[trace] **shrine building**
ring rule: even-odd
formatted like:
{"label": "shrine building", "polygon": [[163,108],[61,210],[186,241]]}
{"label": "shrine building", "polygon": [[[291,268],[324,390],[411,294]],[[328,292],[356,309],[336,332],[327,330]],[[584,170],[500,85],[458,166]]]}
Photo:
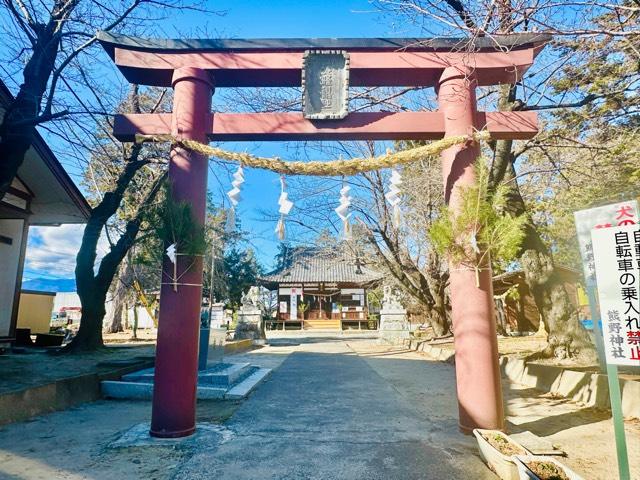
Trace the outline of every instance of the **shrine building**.
{"label": "shrine building", "polygon": [[280,268],[259,279],[259,284],[272,291],[277,291],[277,312],[275,318],[268,323],[268,327],[274,329],[334,330],[357,329],[377,329],[377,320],[370,320],[367,296],[368,290],[380,284],[383,275],[367,266],[360,256],[338,249],[327,249],[303,247],[289,250]]}

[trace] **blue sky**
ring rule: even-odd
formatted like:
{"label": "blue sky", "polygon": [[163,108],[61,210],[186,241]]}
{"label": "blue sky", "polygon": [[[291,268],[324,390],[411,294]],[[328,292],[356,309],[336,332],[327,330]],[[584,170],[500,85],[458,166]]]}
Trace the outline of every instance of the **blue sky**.
{"label": "blue sky", "polygon": [[[223,15],[205,15],[187,12],[157,26],[158,30],[164,32],[166,37],[243,37],[247,38],[274,37],[362,37],[419,36],[419,32],[415,26],[401,23],[392,24],[391,19],[383,17],[367,0],[349,1],[326,0],[320,1],[297,1],[220,0],[210,2],[210,8],[223,12]],[[243,230],[250,231],[250,243],[255,249],[261,262],[269,269],[277,249],[278,241],[273,231],[276,225],[261,220],[259,210],[272,209],[276,211],[279,192],[279,181],[277,176],[266,172],[246,169],[246,182],[243,186],[243,200],[239,206],[238,215],[242,222]],[[76,252],[79,245],[82,227],[70,225],[56,228],[35,227],[31,229],[25,272],[25,279],[37,277],[60,278],[72,278]],[[224,145],[228,148],[239,148],[263,155],[281,155],[284,159],[293,155],[284,143],[268,143]],[[209,188],[217,192],[230,189],[227,177],[217,179],[210,175]],[[78,184],[78,167],[66,160],[63,153],[57,155]],[[102,244],[99,253],[106,253],[107,244]]]}

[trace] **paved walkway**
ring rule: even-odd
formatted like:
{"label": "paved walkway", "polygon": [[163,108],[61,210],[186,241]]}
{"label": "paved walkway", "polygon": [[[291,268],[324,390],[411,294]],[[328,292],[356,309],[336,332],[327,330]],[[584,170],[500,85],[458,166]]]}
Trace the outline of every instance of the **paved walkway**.
{"label": "paved walkway", "polygon": [[[314,479],[369,480],[382,479],[493,480],[497,479],[480,461],[474,440],[457,432],[457,407],[454,394],[455,376],[452,365],[434,362],[415,352],[378,345],[375,341],[352,334],[340,337],[275,335],[270,346],[227,358],[233,362],[250,362],[275,369],[272,375],[244,402],[198,402],[198,422],[221,425],[214,433],[176,443],[159,441],[152,446],[109,447],[135,424],[145,429],[150,420],[150,402],[103,400],[30,420],[0,427],[0,480],[32,479],[101,480],[239,479],[282,480]],[[615,452],[611,419],[606,415],[573,402],[502,381],[510,433],[528,430],[564,448],[570,456],[562,460],[588,480],[602,480],[616,471]],[[640,424],[631,420],[626,426],[633,480],[640,479]]]}
{"label": "paved walkway", "polygon": [[[289,354],[273,374],[235,413],[225,425],[233,432],[231,439],[216,449],[204,449],[194,454],[179,470],[178,479],[372,479],[493,479],[497,478],[479,461],[474,440],[457,433],[456,409],[453,372],[450,366],[416,360],[387,359],[377,356],[383,351],[370,341],[360,341],[354,338],[334,339],[326,338],[274,339],[273,344],[258,355],[268,362],[282,360],[279,350]],[[417,376],[428,377],[428,390],[416,391],[411,380]]]}

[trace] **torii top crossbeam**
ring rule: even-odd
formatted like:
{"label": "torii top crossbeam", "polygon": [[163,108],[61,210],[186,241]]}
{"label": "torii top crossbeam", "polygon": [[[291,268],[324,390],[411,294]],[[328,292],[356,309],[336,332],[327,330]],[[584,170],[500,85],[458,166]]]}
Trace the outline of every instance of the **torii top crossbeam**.
{"label": "torii top crossbeam", "polygon": [[[186,39],[182,40],[144,39],[101,32],[98,38],[126,79],[132,83],[170,87],[174,70],[184,67],[196,68],[210,73],[217,87],[300,87],[304,52],[310,50],[343,50],[350,54],[349,86],[398,86],[435,87],[447,66],[466,64],[472,68],[478,86],[519,82],[549,37],[545,34],[526,34],[468,39],[411,38],[297,39]],[[444,121],[441,112],[352,112],[344,120],[315,122],[304,118],[301,113],[214,113],[208,128],[208,138],[213,141],[354,140],[432,140],[444,136]],[[537,116],[531,112],[479,112],[476,125],[488,129],[494,139],[524,139],[533,137],[537,132]],[[114,133],[120,140],[131,141],[136,134],[161,135],[170,133],[171,114],[142,115],[116,115]]]}
{"label": "torii top crossbeam", "polygon": [[228,39],[186,39],[180,40],[144,39],[101,32],[98,39],[130,83],[170,87],[174,68],[186,66],[208,70],[215,74],[216,87],[300,87],[303,55],[306,50],[343,50],[350,53],[350,86],[436,86],[443,69],[451,65],[470,63],[476,70],[478,86],[515,82],[521,79],[540,49],[551,38],[545,34],[523,34],[504,36],[480,37],[472,41],[468,39],[408,38]]}

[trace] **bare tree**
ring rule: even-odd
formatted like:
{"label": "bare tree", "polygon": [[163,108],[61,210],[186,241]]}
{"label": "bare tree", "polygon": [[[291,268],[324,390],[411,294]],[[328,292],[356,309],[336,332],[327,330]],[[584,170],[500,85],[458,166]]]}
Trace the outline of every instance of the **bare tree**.
{"label": "bare tree", "polygon": [[365,233],[380,265],[422,309],[436,337],[450,333],[450,304],[448,294],[448,272],[445,262],[430,246],[428,230],[443,204],[443,198],[439,172],[440,168],[439,162],[432,159],[426,159],[419,163],[402,168],[403,213],[400,225],[395,225],[392,210],[385,198],[385,194],[388,190],[388,176],[381,172],[374,172],[358,176],[354,181],[366,187],[366,195],[355,203],[360,221],[366,228]]}
{"label": "bare tree", "polygon": [[129,4],[107,5],[89,0],[54,0],[50,2],[27,2],[20,0],[3,0],[0,5],[7,20],[4,24],[4,38],[12,38],[15,42],[7,50],[14,56],[8,58],[3,69],[10,79],[22,74],[23,79],[12,103],[8,106],[0,127],[0,188],[0,199],[4,196],[24,159],[24,155],[33,142],[36,126],[79,113],[85,109],[75,103],[62,100],[65,95],[60,92],[60,85],[64,83],[69,89],[69,81],[65,78],[66,74],[82,77],[83,62],[87,64],[85,56],[90,56],[96,41],[96,31],[101,30],[108,31],[140,26],[141,22],[132,15],[135,10],[142,14],[157,13],[171,9],[189,7],[184,2],[173,0],[158,1],[144,0],[132,0]]}
{"label": "bare tree", "polygon": [[4,196],[24,159],[25,154],[33,141],[36,127],[63,139],[65,157],[75,154],[80,169],[86,160],[80,157],[87,146],[82,145],[82,137],[101,116],[112,114],[114,105],[108,101],[115,98],[121,89],[116,81],[104,72],[113,71],[113,67],[97,44],[96,34],[100,30],[142,35],[152,33],[154,26],[182,11],[195,11],[220,14],[204,7],[205,0],[134,0],[118,2],[100,2],[93,0],[51,0],[36,2],[20,0],[0,0],[0,31],[3,35],[4,46],[0,53],[0,72],[15,96],[0,123],[0,198]]}
{"label": "bare tree", "polygon": [[[106,296],[121,262],[135,243],[145,218],[153,205],[166,176],[167,155],[159,145],[128,144],[122,145],[108,134],[100,150],[94,154],[89,172],[98,171],[102,182],[94,184],[100,198],[92,209],[84,231],[80,248],[76,260],[76,284],[82,307],[82,316],[78,332],[68,347],[68,351],[92,350],[102,346],[102,325],[105,314]],[[141,113],[147,104],[147,111],[156,112],[163,103],[164,92],[160,92],[154,102],[148,95],[141,98],[138,87],[133,85],[126,105],[133,113]],[[96,273],[95,268],[98,241],[103,234],[107,235],[111,249],[100,261]]]}
{"label": "bare tree", "polygon": [[[67,350],[74,351],[97,348],[103,344],[101,335],[105,296],[120,263],[134,242],[142,226],[144,212],[152,204],[165,174],[157,150],[150,156],[149,147],[122,145],[111,137],[111,117],[122,97],[116,77],[104,73],[115,70],[96,42],[96,34],[99,30],[138,34],[151,33],[149,27],[181,10],[209,11],[202,8],[200,0],[131,0],[127,2],[98,2],[91,0],[52,0],[48,2],[27,2],[20,0],[1,0],[0,5],[3,20],[0,25],[5,38],[12,40],[4,46],[1,67],[7,78],[17,84],[15,100],[9,105],[0,125],[0,199],[5,195],[33,140],[37,126],[61,141],[67,167],[74,162],[85,177],[87,189],[94,192],[93,205],[77,258],[76,273],[77,286],[83,309],[83,316],[79,332]],[[112,246],[95,272],[98,239],[105,233]],[[122,204],[134,191],[138,201]],[[88,161],[102,155],[101,167]],[[137,89],[130,108],[136,112]],[[104,63],[95,60],[104,57]],[[24,77],[20,83],[14,79]]]}
{"label": "bare tree", "polygon": [[[525,110],[545,112],[557,112],[593,106],[619,97],[637,88],[638,71],[632,72],[628,78],[621,77],[614,88],[595,89],[591,86],[584,89],[577,83],[561,91],[557,88],[559,79],[573,67],[577,70],[585,68],[585,59],[570,42],[597,42],[603,39],[619,39],[619,47],[638,52],[633,46],[633,41],[639,39],[638,16],[640,12],[638,2],[601,2],[597,1],[567,2],[511,0],[468,2],[449,0],[442,2],[427,0],[377,0],[376,4],[384,11],[420,22],[426,32],[462,37],[475,38],[481,36],[492,38],[507,34],[536,31],[555,34],[557,39],[538,60],[537,69],[515,85],[485,89],[481,96],[486,104],[498,106],[500,110]],[[507,181],[511,187],[510,212],[515,215],[529,215],[521,255],[521,263],[527,283],[550,333],[548,346],[541,355],[563,358],[583,353],[588,357],[593,357],[593,347],[586,332],[580,324],[555,267],[551,250],[544,241],[520,193],[516,161],[526,165],[527,152],[544,144],[535,139],[524,144],[508,140],[493,142],[491,179],[494,185]]]}

